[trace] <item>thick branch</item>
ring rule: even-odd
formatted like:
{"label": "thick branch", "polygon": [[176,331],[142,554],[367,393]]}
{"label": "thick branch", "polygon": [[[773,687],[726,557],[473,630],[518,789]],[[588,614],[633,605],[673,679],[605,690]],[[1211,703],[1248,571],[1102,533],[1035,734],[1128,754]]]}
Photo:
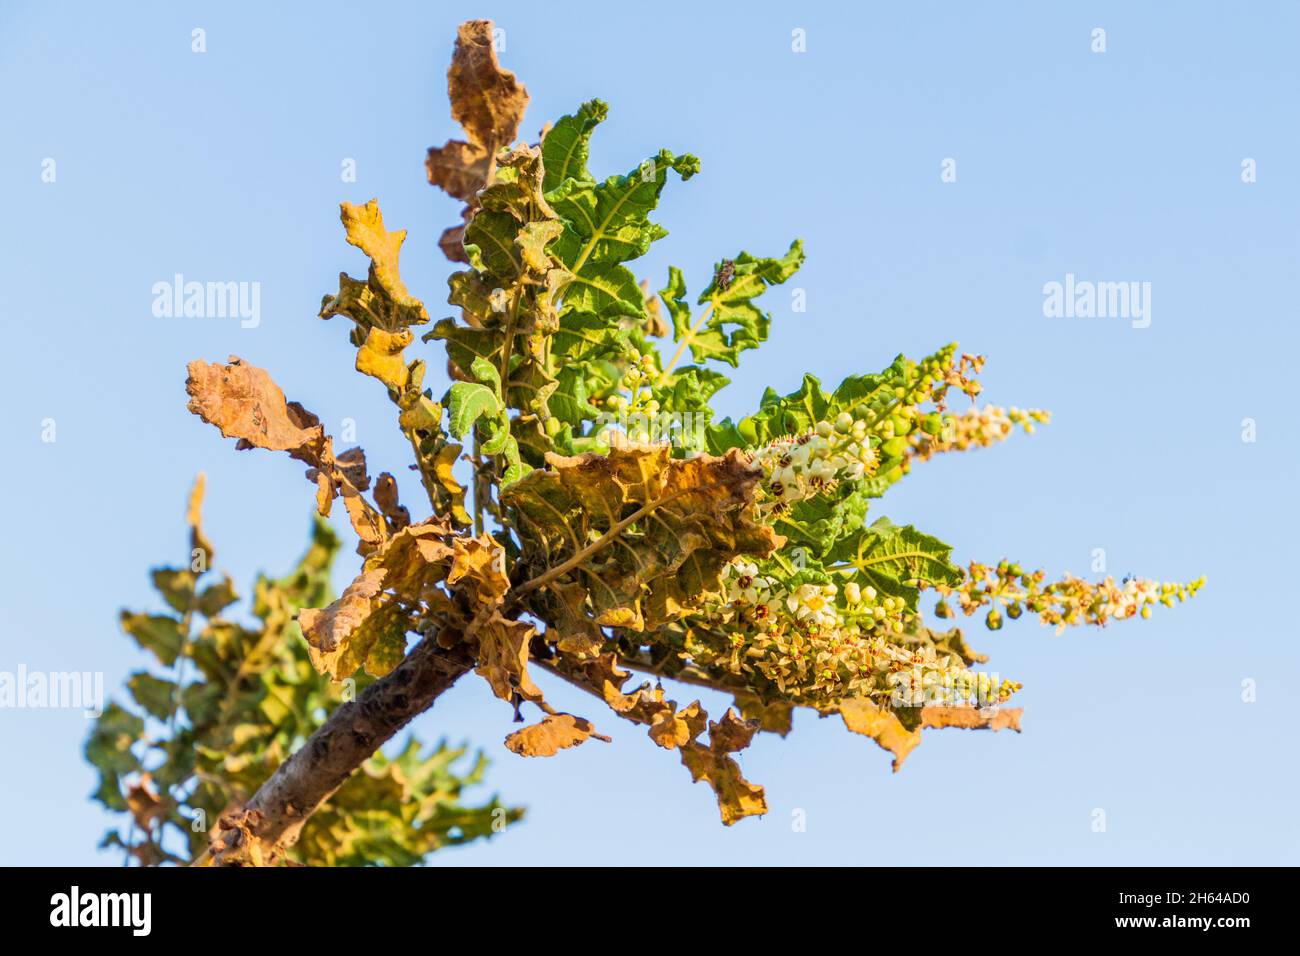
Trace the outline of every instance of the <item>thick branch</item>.
{"label": "thick branch", "polygon": [[414,717],[431,707],[438,697],[474,666],[472,656],[460,645],[448,650],[441,648],[433,637],[423,639],[392,672],[370,685],[356,700],[339,706],[303,746],[289,757],[259,789],[241,810],[223,817],[211,851],[216,864],[274,863],[283,849],[295,843],[306,820],[372,755]]}

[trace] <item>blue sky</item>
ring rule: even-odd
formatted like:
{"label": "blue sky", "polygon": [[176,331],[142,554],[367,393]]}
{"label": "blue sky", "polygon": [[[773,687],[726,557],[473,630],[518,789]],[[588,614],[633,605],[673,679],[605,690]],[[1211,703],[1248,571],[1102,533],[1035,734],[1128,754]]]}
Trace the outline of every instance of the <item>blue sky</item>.
{"label": "blue sky", "polygon": [[[1,381],[6,543],[0,587],[0,669],[103,671],[112,689],[143,660],[115,627],[119,607],[153,607],[147,568],[182,556],[184,495],[196,471],[208,472],[207,530],[236,582],[290,567],[304,546],[312,489],[282,456],[241,454],[185,410],[184,363],[242,355],[333,426],[350,416],[374,469],[400,470],[408,459],[382,390],[354,373],[345,326],[314,318],[340,270],[362,273],[361,253],[344,243],[336,204],[379,197],[389,227],[410,229],[402,267],[407,283],[441,316],[449,267],[434,244],[456,207],[424,182],[424,149],[458,133],[447,112],[444,75],[457,22],[486,15],[507,31],[503,58],[531,90],[527,134],[596,95],[612,108],[592,150],[597,175],[624,171],[662,147],[699,154],[703,174],[666,190],[658,218],[671,232],[640,265],[656,283],[675,262],[698,289],[715,261],[743,249],[769,256],[804,238],[807,312],[793,314],[784,289],[770,295],[772,341],[747,359],[719,400],[725,414],[751,410],[766,384],[787,392],[809,370],[832,382],[953,341],[990,357],[983,379],[988,401],[1052,409],[1053,424],[999,448],[922,465],[883,501],[881,511],[953,542],[960,561],[1008,556],[1051,572],[1088,573],[1093,548],[1105,548],[1111,573],[1209,581],[1198,599],[1147,621],[1055,636],[1027,618],[998,632],[968,631],[996,671],[1023,681],[1024,734],[930,733],[898,776],[872,742],[804,713],[787,739],[761,738],[742,758],[747,777],[766,786],[771,814],[723,829],[709,792],[635,728],[592,714],[615,741],[529,762],[500,747],[511,713],[477,681],[463,681],[414,725],[426,739],[468,740],[491,753],[490,788],[530,808],[527,821],[494,842],[437,856],[435,865],[544,863],[1269,864],[1300,862],[1292,699],[1300,668],[1294,628],[1283,615],[1296,521],[1297,425],[1290,401],[1300,257],[1298,6],[1204,4],[576,4],[498,3],[140,4],[123,13],[92,4],[8,3],[0,11],[1,180],[8,222],[0,263],[10,355]],[[108,817],[86,798],[94,781],[79,752],[87,724],[76,711],[0,710],[0,863],[116,863],[94,849]],[[153,317],[151,286],[179,272],[193,278],[261,282],[261,324]],[[1070,273],[1082,280],[1151,282],[1151,326],[1138,330],[1122,319],[1045,318],[1042,287]],[[547,683],[557,707],[587,706]],[[193,28],[206,29],[207,53],[190,52]],[[340,182],[344,159],[356,159],[357,183]],[[944,159],[956,159],[957,182],[940,181]],[[793,29],[806,30],[807,52],[791,51]],[[43,420],[55,419],[57,442],[41,442]],[[1092,832],[1093,809],[1106,810],[1107,832]],[[1257,182],[1241,182],[1245,158],[1256,160]],[[1091,51],[1095,27],[1106,29],[1106,52]],[[44,159],[56,160],[56,182],[41,182]],[[807,832],[792,832],[793,810],[806,811]],[[404,500],[422,497],[403,470]]]}

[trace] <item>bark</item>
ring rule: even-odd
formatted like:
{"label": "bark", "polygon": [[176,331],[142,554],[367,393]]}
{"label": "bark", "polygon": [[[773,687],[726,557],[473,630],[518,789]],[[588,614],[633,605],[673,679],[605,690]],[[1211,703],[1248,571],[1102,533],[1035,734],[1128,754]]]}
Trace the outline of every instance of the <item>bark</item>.
{"label": "bark", "polygon": [[355,701],[340,705],[310,739],[283,763],[242,808],[222,815],[209,852],[216,865],[274,865],[285,849],[295,843],[305,822],[364,762],[413,718],[431,707],[435,700],[475,664],[462,645],[443,650],[432,637],[423,639],[392,672],[370,685]]}

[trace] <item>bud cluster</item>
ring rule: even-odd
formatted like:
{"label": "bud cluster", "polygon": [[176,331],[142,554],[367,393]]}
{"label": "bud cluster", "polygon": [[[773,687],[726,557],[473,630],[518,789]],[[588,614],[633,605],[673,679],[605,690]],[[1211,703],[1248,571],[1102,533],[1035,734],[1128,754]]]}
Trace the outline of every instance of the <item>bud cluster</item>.
{"label": "bud cluster", "polygon": [[1050,412],[1037,409],[1020,409],[1014,406],[1006,409],[991,404],[982,407],[969,409],[963,413],[943,416],[935,429],[933,421],[927,418],[926,427],[909,435],[908,460],[926,461],[937,453],[989,447],[1007,439],[1018,425],[1028,434],[1034,433],[1036,423],[1045,424],[1050,423]]}
{"label": "bud cluster", "polygon": [[1038,615],[1042,624],[1055,626],[1058,634],[1067,626],[1083,624],[1104,625],[1111,619],[1121,620],[1135,616],[1149,619],[1153,605],[1158,603],[1168,607],[1194,596],[1205,583],[1204,576],[1186,584],[1130,578],[1117,582],[1112,576],[1095,583],[1066,574],[1060,581],[1046,582],[1044,571],[1025,572],[1019,564],[1004,560],[994,567],[971,562],[965,582],[954,588],[936,586],[941,596],[935,608],[936,615],[944,619],[953,615],[947,599],[955,599],[963,614],[969,616],[986,606],[985,624],[992,630],[999,630],[1003,623],[1003,607],[1008,618],[1017,619],[1027,610]]}

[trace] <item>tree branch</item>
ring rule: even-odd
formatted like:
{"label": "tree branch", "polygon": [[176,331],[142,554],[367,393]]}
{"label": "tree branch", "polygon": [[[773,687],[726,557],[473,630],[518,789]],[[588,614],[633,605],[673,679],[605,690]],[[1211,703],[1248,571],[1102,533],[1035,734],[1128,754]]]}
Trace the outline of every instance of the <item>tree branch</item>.
{"label": "tree branch", "polygon": [[222,816],[208,852],[216,865],[275,864],[285,849],[295,843],[306,820],[371,756],[413,718],[431,707],[436,699],[474,666],[472,655],[460,643],[448,650],[439,646],[435,634],[422,639],[393,671],[371,684],[356,700],[339,706],[303,746],[288,758],[241,809]]}

